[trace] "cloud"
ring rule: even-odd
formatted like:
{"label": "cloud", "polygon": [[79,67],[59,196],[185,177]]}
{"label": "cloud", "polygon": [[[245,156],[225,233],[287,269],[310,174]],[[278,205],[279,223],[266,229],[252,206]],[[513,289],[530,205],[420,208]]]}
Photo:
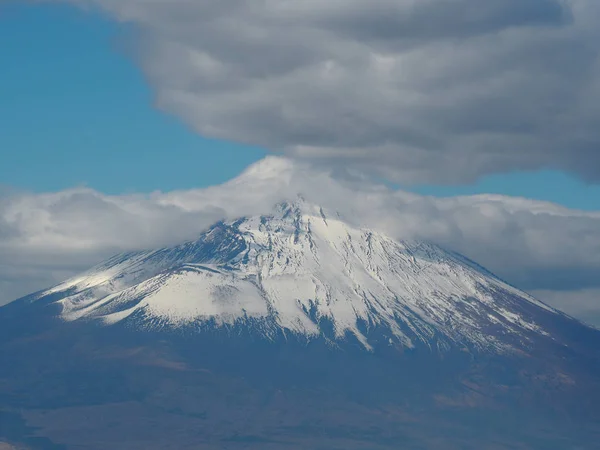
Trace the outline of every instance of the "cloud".
{"label": "cloud", "polygon": [[158,107],[181,118],[202,135],[257,145],[321,165],[340,167],[403,182],[465,183],[488,173],[546,168],[568,171],[594,182],[600,181],[600,3],[596,0],[294,0],[228,1],[192,0],[69,0],[76,5],[101,9],[113,19],[132,25],[138,31],[132,54],[155,89]]}
{"label": "cloud", "polygon": [[531,293],[543,301],[593,326],[600,328],[600,289],[586,289],[570,291],[548,291],[544,290],[536,291]]}
{"label": "cloud", "polygon": [[445,198],[426,197],[389,189],[357,178],[340,179],[327,169],[316,169],[309,164],[278,157],[269,157],[250,167],[238,177],[224,184],[203,189],[143,195],[108,196],[89,189],[74,189],[53,193],[4,193],[0,202],[0,304],[59,281],[117,252],[168,245],[194,238],[202,230],[219,219],[270,212],[275,203],[295,198],[300,192],[307,200],[337,211],[353,225],[378,229],[398,239],[415,238],[434,242],[463,254],[485,266],[510,282],[528,290],[565,291],[600,288],[600,212],[575,211],[549,203],[501,196],[480,196]]}

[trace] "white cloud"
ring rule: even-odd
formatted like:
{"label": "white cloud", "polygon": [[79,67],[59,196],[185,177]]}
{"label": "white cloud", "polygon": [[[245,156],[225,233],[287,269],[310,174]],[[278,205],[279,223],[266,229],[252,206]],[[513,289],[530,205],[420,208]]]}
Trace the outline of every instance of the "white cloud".
{"label": "white cloud", "polygon": [[396,181],[466,182],[487,173],[544,168],[565,170],[598,182],[600,178],[600,4],[597,0],[285,0],[69,0],[76,5],[100,8],[116,20],[131,24],[139,31],[134,55],[156,92],[157,106],[183,119],[201,134],[261,146],[315,162],[370,172]]}
{"label": "white cloud", "polygon": [[498,196],[482,196],[439,199],[395,191],[357,179],[338,179],[325,169],[317,170],[306,164],[278,157],[270,157],[252,166],[239,177],[222,185],[201,189],[144,195],[107,196],[89,189],[73,189],[56,193],[36,194],[5,194],[0,200],[0,303],[47,286],[116,252],[142,248],[153,248],[193,238],[203,229],[219,219],[269,212],[276,202],[295,198],[299,192],[308,200],[337,211],[354,224],[379,229],[397,238],[416,238],[429,240],[464,254],[520,287],[538,290],[600,288],[600,212],[573,211],[553,204],[523,199]]}

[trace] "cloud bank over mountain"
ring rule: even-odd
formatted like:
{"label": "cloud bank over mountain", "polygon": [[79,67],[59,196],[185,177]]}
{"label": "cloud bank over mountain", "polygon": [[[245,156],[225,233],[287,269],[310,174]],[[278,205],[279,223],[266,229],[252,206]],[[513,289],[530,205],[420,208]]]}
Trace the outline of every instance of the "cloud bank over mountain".
{"label": "cloud bank over mountain", "polygon": [[254,214],[268,214],[277,202],[293,199],[300,194],[310,201],[339,212],[350,223],[380,230],[395,238],[427,240],[464,254],[487,267],[518,287],[533,291],[550,292],[554,305],[585,288],[588,301],[597,288],[600,293],[600,213],[570,210],[550,203],[500,196],[480,196],[445,198],[426,197],[394,190],[359,179],[340,179],[326,169],[317,170],[312,165],[281,157],[268,157],[250,167],[238,177],[222,185],[201,189],[142,195],[110,196],[85,188],[42,194],[20,193],[4,193],[0,200],[0,274],[0,303],[7,302],[36,289],[46,287],[115,253],[176,243],[193,238],[206,227],[221,219]]}
{"label": "cloud bank over mountain", "polygon": [[192,1],[188,0],[69,0],[76,6],[101,9],[112,19],[131,25],[136,32],[131,52],[155,90],[157,107],[182,119],[202,135],[256,145],[322,165],[369,173],[400,182],[466,183],[489,173],[546,168],[568,171],[591,181],[600,181],[600,27],[600,4],[595,0],[387,0]]}
{"label": "cloud bank over mountain", "polygon": [[65,0],[75,6],[99,11],[132,28],[128,49],[155,91],[157,108],[180,118],[201,135],[260,146],[284,157],[267,158],[233,181],[211,188],[177,192],[112,196],[81,188],[46,194],[7,192],[0,195],[0,303],[62,279],[115,252],[168,244],[191,238],[215,220],[268,212],[273,204],[301,193],[312,201],[337,210],[351,221],[387,232],[394,237],[417,237],[466,254],[516,285],[557,302],[571,297],[577,311],[587,310],[600,296],[600,212],[581,212],[538,201],[498,196],[483,196],[436,199],[392,190],[365,181],[373,176],[392,182],[449,184],[468,183],[487,174],[548,168],[571,173],[590,182],[600,182],[600,3],[596,0],[329,0],[244,1],[174,0]]}

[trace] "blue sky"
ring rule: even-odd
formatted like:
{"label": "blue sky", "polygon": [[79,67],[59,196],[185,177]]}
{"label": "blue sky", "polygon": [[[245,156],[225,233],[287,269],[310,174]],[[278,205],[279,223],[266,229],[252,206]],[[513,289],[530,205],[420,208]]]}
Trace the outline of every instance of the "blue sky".
{"label": "blue sky", "polygon": [[[179,120],[155,109],[151,91],[139,69],[128,59],[121,46],[124,29],[94,13],[84,13],[65,5],[40,5],[8,3],[0,5],[0,56],[2,60],[3,81],[0,85],[0,184],[12,188],[40,191],[53,191],[84,184],[106,193],[165,191],[206,186],[222,182],[233,177],[249,164],[267,154],[263,150],[220,141],[204,139],[184,126]],[[578,209],[600,209],[600,185],[590,185],[559,172],[541,171],[487,176],[475,184],[463,186],[415,186],[408,188],[420,193],[439,196],[493,193],[521,196],[552,201]]]}
{"label": "blue sky", "polygon": [[58,190],[76,185],[87,185],[107,193],[179,189],[214,184],[235,176],[246,166],[264,155],[262,150],[203,139],[176,120],[154,109],[152,95],[140,72],[119,50],[120,30],[113,24],[96,15],[83,13],[64,5],[36,5],[10,4],[0,8],[0,53],[2,60],[3,81],[0,85],[0,150],[0,184],[37,191]]}

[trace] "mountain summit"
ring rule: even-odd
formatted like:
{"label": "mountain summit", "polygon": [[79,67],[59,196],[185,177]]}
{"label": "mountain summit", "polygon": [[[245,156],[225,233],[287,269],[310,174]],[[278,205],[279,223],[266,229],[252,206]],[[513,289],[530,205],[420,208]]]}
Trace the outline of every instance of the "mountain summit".
{"label": "mountain summit", "polygon": [[216,224],[193,241],[174,247],[117,256],[85,273],[37,295],[37,300],[59,295],[60,315],[66,321],[95,319],[108,325],[123,321],[142,329],[170,329],[212,326],[245,327],[266,339],[272,339],[280,333],[302,336],[309,340],[322,336],[334,343],[355,339],[369,351],[376,345],[398,345],[408,348],[423,345],[442,350],[458,345],[475,349],[502,352],[530,345],[536,339],[548,339],[551,335],[536,320],[536,315],[559,314],[555,310],[507,284],[462,256],[422,242],[396,241],[374,230],[355,228],[341,218],[301,199],[293,203],[280,204],[272,215],[246,218]]}
{"label": "mountain summit", "polygon": [[395,240],[377,231],[354,226],[338,214],[300,199],[278,205],[271,214],[216,223],[193,240],[176,246],[119,255],[70,280],[0,308],[0,438],[33,448],[139,449],[332,449],[562,449],[593,448],[600,432],[600,332],[586,326],[513,287],[465,257],[425,242]]}

